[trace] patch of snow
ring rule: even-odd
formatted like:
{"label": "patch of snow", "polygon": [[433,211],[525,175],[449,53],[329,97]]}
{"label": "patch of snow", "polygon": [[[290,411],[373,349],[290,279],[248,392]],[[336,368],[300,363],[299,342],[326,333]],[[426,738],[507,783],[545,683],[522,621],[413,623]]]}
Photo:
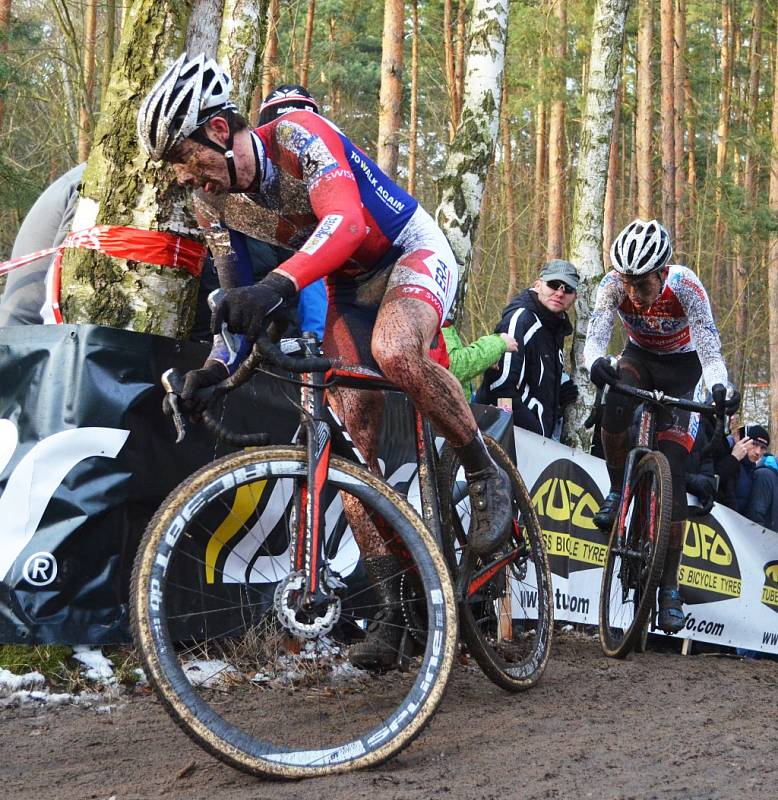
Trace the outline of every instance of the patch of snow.
{"label": "patch of snow", "polygon": [[20,675],[15,674],[6,669],[0,669],[0,697],[5,697],[22,689],[30,689],[33,687],[45,685],[45,677],[40,673],[36,671]]}
{"label": "patch of snow", "polygon": [[184,664],[183,670],[187,678],[192,685],[196,687],[202,686],[206,688],[210,688],[216,685],[230,675],[236,675],[240,673],[232,666],[223,661],[217,660],[195,660]]}
{"label": "patch of snow", "polygon": [[102,654],[101,648],[87,645],[75,645],[73,648],[73,658],[85,666],[84,675],[88,680],[95,682],[110,683],[115,683],[114,666],[112,661]]}

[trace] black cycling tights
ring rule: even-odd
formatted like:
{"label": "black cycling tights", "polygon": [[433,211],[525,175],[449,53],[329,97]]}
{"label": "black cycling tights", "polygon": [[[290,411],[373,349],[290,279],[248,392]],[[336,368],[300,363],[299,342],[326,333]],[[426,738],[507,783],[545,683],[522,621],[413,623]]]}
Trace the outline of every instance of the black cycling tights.
{"label": "black cycling tights", "polygon": [[[658,356],[629,344],[619,359],[620,381],[636,387],[650,390],[657,389],[676,397],[691,399],[701,375],[701,367],[696,352]],[[658,448],[669,460],[673,483],[673,521],[685,520],[687,516],[685,473],[688,455],[693,446],[697,428],[697,417],[685,411],[674,409],[669,429],[660,431]],[[613,486],[621,486],[627,446],[620,452],[616,452],[615,440],[633,425],[637,401],[615,392],[609,392],[605,404],[602,426],[609,472]]]}

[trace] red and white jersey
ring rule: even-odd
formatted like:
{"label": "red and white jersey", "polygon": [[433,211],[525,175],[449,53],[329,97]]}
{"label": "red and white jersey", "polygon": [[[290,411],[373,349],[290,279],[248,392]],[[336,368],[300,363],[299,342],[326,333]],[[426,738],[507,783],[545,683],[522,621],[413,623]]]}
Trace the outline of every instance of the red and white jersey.
{"label": "red and white jersey", "polygon": [[727,370],[721,354],[721,343],[706,291],[696,274],[685,266],[671,265],[661,293],[654,303],[647,309],[637,309],[626,295],[620,275],[614,269],[604,276],[598,288],[594,309],[589,323],[584,351],[585,366],[588,370],[597,358],[606,355],[617,312],[633,344],[653,354],[664,355],[697,351],[706,384],[709,388],[718,383],[727,385]]}

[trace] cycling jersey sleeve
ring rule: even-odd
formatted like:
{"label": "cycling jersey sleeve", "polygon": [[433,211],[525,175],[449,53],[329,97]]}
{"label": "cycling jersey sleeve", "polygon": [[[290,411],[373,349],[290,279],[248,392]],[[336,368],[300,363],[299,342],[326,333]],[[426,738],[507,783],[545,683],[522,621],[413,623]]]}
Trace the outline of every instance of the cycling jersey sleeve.
{"label": "cycling jersey sleeve", "polygon": [[297,161],[308,190],[311,206],[319,224],[305,243],[280,269],[295,280],[299,289],[341,267],[355,252],[368,233],[359,190],[338,132],[324,120],[306,112],[291,112],[277,125],[274,132],[280,150]]}
{"label": "cycling jersey sleeve", "polygon": [[610,271],[603,277],[597,291],[594,308],[589,321],[583,355],[585,368],[589,371],[593,363],[598,358],[606,355],[612,332],[617,309],[623,297],[623,289],[621,281],[614,271]]}
{"label": "cycling jersey sleeve", "polygon": [[728,380],[727,369],[721,353],[721,345],[719,333],[713,318],[712,310],[705,288],[694,272],[687,268],[680,268],[672,277],[671,288],[684,309],[688,320],[691,337],[700,361],[706,386],[710,389],[717,384],[727,385]]}

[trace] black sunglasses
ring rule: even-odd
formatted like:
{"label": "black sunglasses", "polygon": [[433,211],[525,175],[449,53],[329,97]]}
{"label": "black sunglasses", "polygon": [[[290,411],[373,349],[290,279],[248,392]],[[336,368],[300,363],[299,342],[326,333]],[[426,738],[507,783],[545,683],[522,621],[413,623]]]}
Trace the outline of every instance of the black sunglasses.
{"label": "black sunglasses", "polygon": [[549,280],[551,281],[546,281],[546,285],[553,291],[557,291],[561,286],[563,289],[565,294],[572,294],[576,292],[575,288],[571,287],[562,281],[560,280]]}

